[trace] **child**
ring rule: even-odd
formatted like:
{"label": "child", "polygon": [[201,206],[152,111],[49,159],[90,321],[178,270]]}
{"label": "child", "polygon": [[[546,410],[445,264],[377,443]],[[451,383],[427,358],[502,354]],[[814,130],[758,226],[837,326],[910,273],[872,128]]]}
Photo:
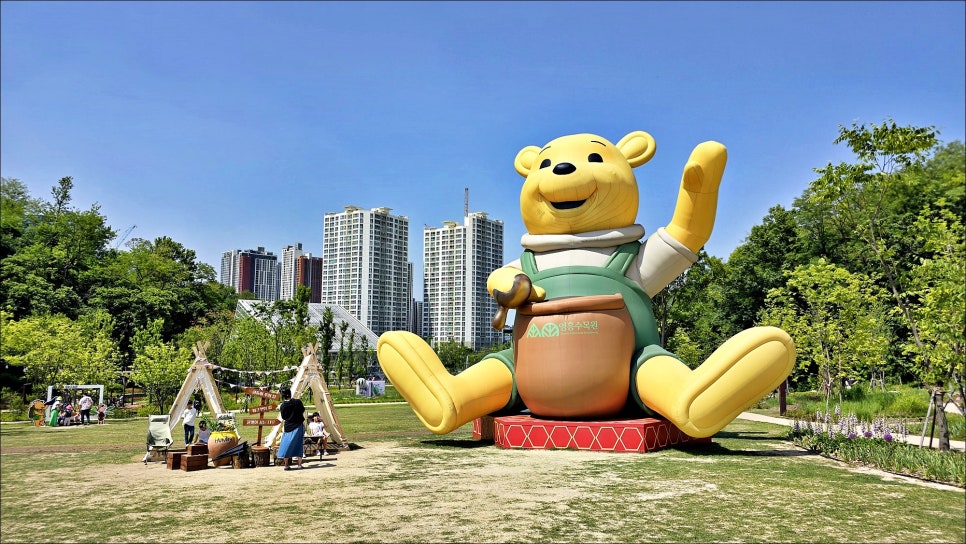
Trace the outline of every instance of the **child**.
{"label": "child", "polygon": [[317,412],[312,414],[312,420],[309,424],[310,436],[317,443],[321,460],[322,457],[328,455],[327,450],[327,440],[330,435],[325,429],[325,425],[319,413]]}
{"label": "child", "polygon": [[197,435],[197,443],[203,444],[207,445],[211,432],[207,427],[207,421],[203,420],[199,422],[199,429]]}
{"label": "child", "polygon": [[63,410],[58,418],[58,426],[70,426],[72,422],[73,414],[73,407],[71,403],[67,403],[63,408]]}
{"label": "child", "polygon": [[106,411],[107,407],[105,403],[101,403],[97,409],[97,421],[99,425],[104,424],[106,416]]}

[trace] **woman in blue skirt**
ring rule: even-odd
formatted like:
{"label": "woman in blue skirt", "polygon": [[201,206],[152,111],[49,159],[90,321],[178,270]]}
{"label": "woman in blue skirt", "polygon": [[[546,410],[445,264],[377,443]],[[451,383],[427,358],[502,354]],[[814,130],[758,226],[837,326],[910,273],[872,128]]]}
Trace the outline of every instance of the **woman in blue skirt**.
{"label": "woman in blue skirt", "polygon": [[291,390],[285,387],[281,392],[283,400],[279,407],[279,418],[284,424],[284,431],[276,457],[283,458],[285,470],[291,470],[291,458],[297,458],[297,469],[303,469],[302,463],[304,454],[303,446],[304,434],[304,414],[305,408],[300,399],[292,399]]}

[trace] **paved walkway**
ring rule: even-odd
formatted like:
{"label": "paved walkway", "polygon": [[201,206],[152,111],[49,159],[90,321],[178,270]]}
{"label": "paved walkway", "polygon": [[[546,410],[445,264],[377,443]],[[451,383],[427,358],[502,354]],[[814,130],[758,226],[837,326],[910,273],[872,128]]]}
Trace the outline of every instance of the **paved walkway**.
{"label": "paved walkway", "polygon": [[[737,417],[740,419],[763,422],[787,426],[791,426],[793,422],[792,419],[762,415],[748,412],[743,412]],[[962,451],[966,451],[966,442],[950,440],[950,449]],[[921,436],[919,434],[906,436],[905,440],[908,444],[920,445],[921,440]],[[932,441],[931,447],[939,448],[939,439],[934,437]],[[928,435],[922,443],[929,446],[929,438]]]}

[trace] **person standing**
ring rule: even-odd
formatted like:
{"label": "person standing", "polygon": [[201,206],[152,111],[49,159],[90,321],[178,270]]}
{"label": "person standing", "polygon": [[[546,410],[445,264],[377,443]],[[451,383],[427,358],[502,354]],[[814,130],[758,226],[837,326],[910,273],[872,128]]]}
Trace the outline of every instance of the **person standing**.
{"label": "person standing", "polygon": [[78,404],[80,411],[80,423],[83,425],[90,425],[90,413],[93,406],[93,401],[86,391],[78,402]]}
{"label": "person standing", "polygon": [[184,437],[186,446],[192,443],[195,433],[195,423],[198,413],[194,406],[189,402],[188,406],[184,411],[182,415],[184,431]]}
{"label": "person standing", "polygon": [[285,388],[281,390],[283,400],[279,407],[279,418],[284,424],[283,428],[284,432],[276,456],[283,459],[285,470],[292,470],[291,463],[292,458],[297,458],[297,469],[303,469],[304,443],[304,416],[305,408],[300,399],[293,399],[290,388]]}
{"label": "person standing", "polygon": [[97,413],[97,417],[98,425],[101,425],[105,423],[106,414],[107,408],[107,404],[102,403],[98,406]]}
{"label": "person standing", "polygon": [[48,426],[52,427],[57,426],[60,421],[60,412],[62,405],[62,396],[58,396],[53,400],[48,416]]}

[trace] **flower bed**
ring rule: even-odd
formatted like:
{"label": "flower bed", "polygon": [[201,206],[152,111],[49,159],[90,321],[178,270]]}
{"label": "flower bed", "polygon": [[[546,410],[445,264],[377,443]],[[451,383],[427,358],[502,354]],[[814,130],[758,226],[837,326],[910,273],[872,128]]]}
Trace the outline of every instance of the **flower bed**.
{"label": "flower bed", "polygon": [[966,453],[957,451],[940,451],[930,448],[924,448],[905,443],[904,438],[909,434],[903,420],[888,421],[884,418],[878,418],[872,422],[862,422],[853,414],[842,417],[837,406],[833,419],[832,414],[817,412],[815,421],[794,420],[788,438],[801,447],[828,457],[851,463],[870,466],[886,471],[954,485],[966,488]]}

